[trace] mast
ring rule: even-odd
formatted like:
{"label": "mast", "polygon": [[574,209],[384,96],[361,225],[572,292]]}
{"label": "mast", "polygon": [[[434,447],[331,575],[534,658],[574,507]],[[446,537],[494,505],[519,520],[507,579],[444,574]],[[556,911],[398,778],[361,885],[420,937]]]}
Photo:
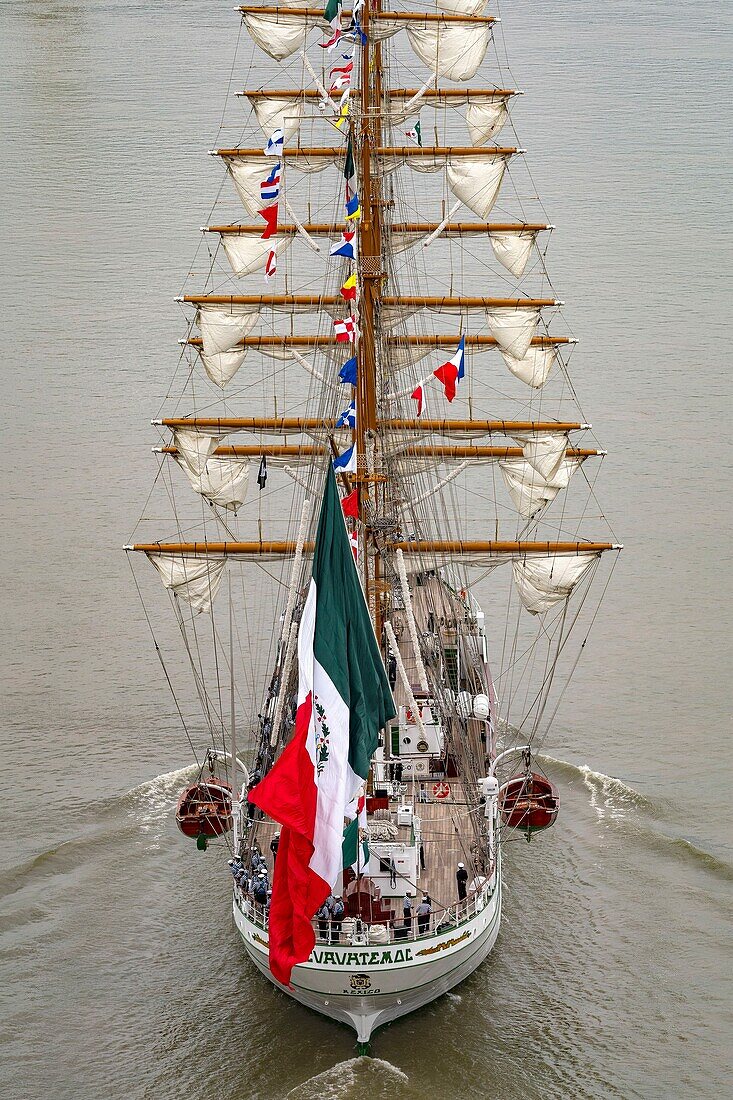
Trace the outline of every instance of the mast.
{"label": "mast", "polygon": [[236,856],[239,829],[238,810],[239,805],[237,783],[237,759],[236,726],[235,686],[234,669],[234,624],[232,594],[232,580],[230,572],[228,579],[229,611],[229,652],[230,674],[230,735],[232,794],[232,811],[234,826],[234,848]]}
{"label": "mast", "polygon": [[370,13],[379,13],[382,0],[366,0],[363,12],[363,27],[365,38],[361,48],[359,135],[361,203],[362,212],[359,255],[361,300],[360,305],[360,335],[356,395],[356,433],[358,461],[364,464],[357,474],[359,497],[359,517],[364,526],[363,580],[367,606],[373,611],[369,562],[373,540],[370,520],[375,504],[376,485],[369,482],[375,471],[366,460],[369,446],[373,462],[377,437],[375,320],[382,289],[382,209],[379,183],[371,179],[371,152],[382,145],[381,106],[381,47],[377,42],[372,49],[369,34]]}

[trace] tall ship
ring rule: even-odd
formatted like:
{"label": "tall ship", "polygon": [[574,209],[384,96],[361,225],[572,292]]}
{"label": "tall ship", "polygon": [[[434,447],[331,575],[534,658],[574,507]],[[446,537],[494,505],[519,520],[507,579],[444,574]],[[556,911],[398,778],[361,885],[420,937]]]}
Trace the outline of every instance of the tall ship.
{"label": "tall ship", "polygon": [[[178,825],[194,849],[212,849],[232,873],[232,910],[241,947],[264,977],[304,1006],[353,1028],[363,1051],[376,1029],[431,1002],[466,979],[493,950],[500,929],[506,844],[540,834],[557,820],[560,798],[540,753],[586,642],[619,550],[594,492],[602,456],[579,405],[568,366],[577,342],[569,335],[545,264],[551,230],[513,129],[512,109],[522,91],[511,86],[500,29],[485,0],[443,0],[427,11],[383,9],[381,0],[358,0],[350,11],[331,0],[327,6],[242,6],[243,37],[231,72],[238,86],[237,136],[226,130],[210,153],[220,167],[221,185],[179,302],[186,320],[177,368],[158,416],[157,476],[127,549],[157,654],[196,762],[176,808]],[[155,572],[167,590],[172,619],[166,619]],[[156,572],[136,567],[145,556]]]}

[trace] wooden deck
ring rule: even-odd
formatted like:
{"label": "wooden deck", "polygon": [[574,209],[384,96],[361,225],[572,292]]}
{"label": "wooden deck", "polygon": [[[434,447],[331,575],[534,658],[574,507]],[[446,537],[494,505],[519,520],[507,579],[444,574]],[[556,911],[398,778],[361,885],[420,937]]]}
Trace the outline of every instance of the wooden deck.
{"label": "wooden deck", "polygon": [[[431,794],[432,782],[426,783],[430,801],[423,803],[408,798],[410,791],[400,800],[391,800],[389,811],[380,811],[368,820],[385,820],[388,816],[394,821],[398,806],[411,804],[414,808],[414,816],[420,819],[425,866],[416,882],[414,893],[418,902],[423,894],[429,894],[434,910],[451,907],[458,900],[457,887],[455,876],[458,862],[464,862],[469,876],[469,883],[477,872],[472,865],[470,847],[472,834],[468,819],[469,808],[465,804],[463,789],[459,779],[444,780],[450,787],[450,796],[443,800],[432,799]],[[266,860],[272,882],[273,862],[270,843],[278,827],[268,820],[256,821],[253,838]],[[390,897],[395,916],[400,917],[402,912],[402,894],[388,895],[383,891],[383,899]],[[398,840],[409,841],[410,829],[402,826],[398,831]]]}

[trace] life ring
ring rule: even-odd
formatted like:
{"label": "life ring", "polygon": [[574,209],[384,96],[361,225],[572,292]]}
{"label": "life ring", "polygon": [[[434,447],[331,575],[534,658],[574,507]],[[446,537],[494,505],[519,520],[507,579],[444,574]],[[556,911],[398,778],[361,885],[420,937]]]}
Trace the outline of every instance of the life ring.
{"label": "life ring", "polygon": [[443,800],[449,797],[451,792],[450,785],[444,781],[439,781],[432,785],[432,793],[434,798],[438,800]]}

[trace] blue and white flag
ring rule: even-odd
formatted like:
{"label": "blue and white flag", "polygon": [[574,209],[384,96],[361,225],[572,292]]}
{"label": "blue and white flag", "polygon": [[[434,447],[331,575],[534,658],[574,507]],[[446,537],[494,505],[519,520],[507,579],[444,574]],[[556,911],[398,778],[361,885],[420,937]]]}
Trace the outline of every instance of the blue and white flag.
{"label": "blue and white flag", "polygon": [[357,230],[351,230],[342,233],[340,241],[331,247],[330,252],[330,256],[338,256],[353,260],[357,257],[355,255],[354,240]]}
{"label": "blue and white flag", "polygon": [[264,149],[265,156],[275,156],[280,157],[283,155],[284,135],[282,128],[277,128],[269,138]]}
{"label": "blue and white flag", "polygon": [[336,472],[349,473],[355,473],[357,470],[357,458],[356,445],[354,444],[335,459],[333,461],[333,467]]}
{"label": "blue and white flag", "polygon": [[336,421],[335,428],[343,428],[348,427],[353,429],[356,425],[356,409],[355,402],[352,401],[350,405],[342,412]]}
{"label": "blue and white flag", "polygon": [[357,381],[357,357],[352,357],[343,365],[339,373],[339,378],[342,383],[356,385]]}

